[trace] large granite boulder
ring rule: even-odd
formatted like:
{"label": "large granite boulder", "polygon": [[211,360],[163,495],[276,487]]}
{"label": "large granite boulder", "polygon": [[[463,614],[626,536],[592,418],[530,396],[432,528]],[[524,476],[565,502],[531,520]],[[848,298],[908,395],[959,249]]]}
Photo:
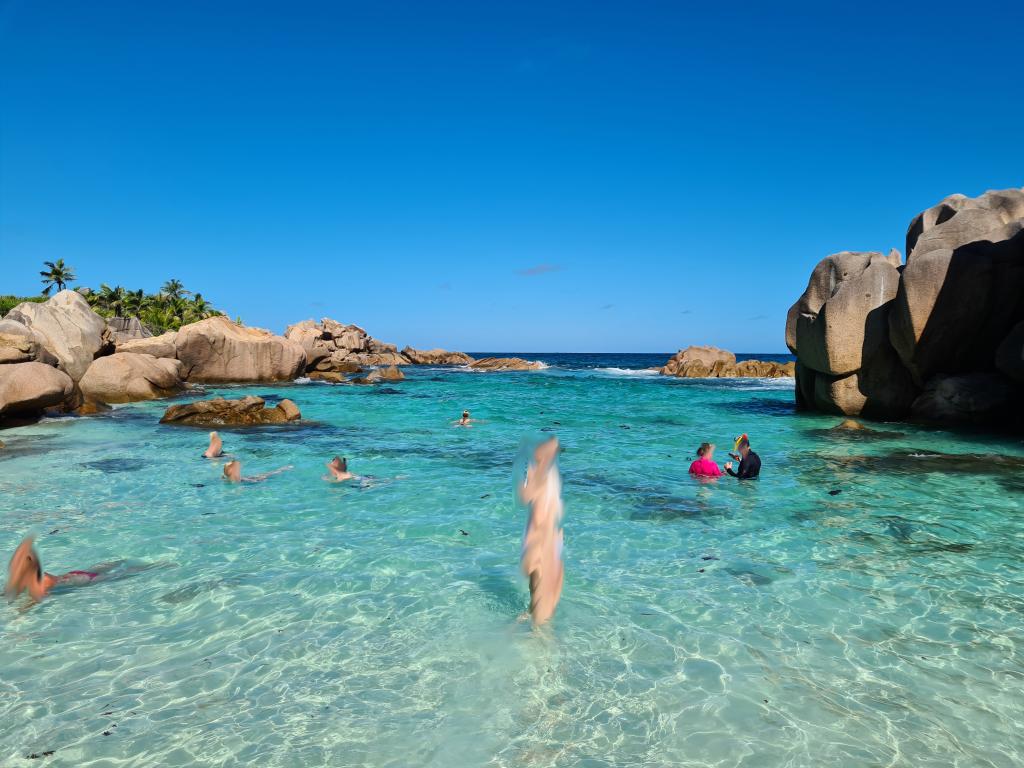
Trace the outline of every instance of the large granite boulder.
{"label": "large granite boulder", "polygon": [[357,326],[339,323],[329,318],[324,318],[318,323],[312,320],[306,320],[288,327],[285,333],[285,337],[302,347],[307,357],[307,366],[309,370],[340,372],[340,365],[375,366],[403,365],[409,362],[397,349],[395,345],[382,342],[372,337],[363,329]]}
{"label": "large granite boulder", "polygon": [[167,332],[161,335],[129,340],[117,344],[116,351],[120,352],[150,355],[161,358],[177,358],[177,352],[176,342],[177,332]]}
{"label": "large granite boulder", "polygon": [[107,328],[106,321],[92,310],[83,296],[76,291],[64,290],[42,303],[25,302],[16,306],[6,314],[4,320],[17,322],[32,330],[50,353],[57,358],[59,367],[75,381],[79,381],[95,358],[113,351],[113,346]]}
{"label": "large granite boulder", "polygon": [[218,398],[173,405],[167,408],[159,423],[166,424],[196,426],[251,426],[273,424],[283,424],[300,419],[301,415],[295,403],[286,399],[273,408],[267,408],[264,399],[254,396],[247,396],[239,399],[230,399]]}
{"label": "large granite boulder", "polygon": [[401,350],[401,354],[412,364],[437,366],[450,365],[469,365],[474,362],[474,358],[462,352],[454,352],[441,349],[420,350],[407,346]]}
{"label": "large granite boulder", "polygon": [[265,382],[293,380],[305,370],[306,356],[301,345],[287,338],[275,335],[266,330],[241,326],[222,316],[216,316],[182,327],[175,336],[177,359],[183,363],[182,374],[187,381],[215,383],[228,382]]}
{"label": "large granite boulder", "polygon": [[[957,243],[964,230],[945,231],[967,212],[983,213],[975,209],[966,209],[918,238],[917,247],[908,259],[890,317],[890,339],[917,382],[922,383],[937,373],[965,373],[991,369],[996,352],[1008,329],[1024,317],[1024,217],[985,231],[989,239]],[[994,212],[984,212],[987,217],[999,220]],[[967,237],[974,231],[967,227]],[[922,252],[924,244],[932,247]],[[936,247],[946,243],[951,247]]]}
{"label": "large granite boulder", "polygon": [[113,317],[107,319],[107,329],[116,346],[134,339],[146,339],[154,335],[137,317],[132,317]]}
{"label": "large granite boulder", "polygon": [[539,361],[530,361],[516,357],[506,358],[486,357],[474,361],[468,366],[475,370],[498,371],[514,371],[537,370],[547,367]]}
{"label": "large granite boulder", "polygon": [[803,365],[822,373],[838,376],[855,372],[862,367],[864,354],[888,340],[888,312],[899,286],[901,261],[899,252],[894,249],[886,256],[879,252],[844,252],[831,255],[822,260],[813,271],[806,290],[788,312],[786,330],[786,343]]}
{"label": "large granite boulder", "polygon": [[44,363],[34,361],[0,365],[0,418],[7,418],[13,416],[36,416],[46,408],[62,406],[75,396],[75,383],[68,374]]}
{"label": "large granite boulder", "polygon": [[1020,402],[1024,377],[1024,188],[985,193],[974,199],[955,194],[915,217],[906,233],[907,263],[900,268],[898,255],[844,253],[829,257],[816,267],[805,292],[789,312],[786,331],[788,345],[798,357],[796,397],[798,405],[838,413],[891,419],[908,417],[950,423],[1024,424],[1012,414],[1012,402]]}
{"label": "large granite boulder", "polygon": [[789,362],[781,363],[774,361],[748,360],[737,363],[735,369],[735,377],[752,378],[791,378],[795,376],[795,362]]}
{"label": "large granite boulder", "polygon": [[385,368],[379,368],[372,371],[364,377],[353,379],[351,383],[362,384],[372,384],[384,382],[395,382],[404,380],[405,376],[401,369],[393,365]]}
{"label": "large granite boulder", "polygon": [[87,402],[120,403],[157,399],[179,393],[185,387],[180,375],[182,363],[175,359],[157,358],[151,355],[119,352],[94,361],[78,384]]}
{"label": "large granite boulder", "polygon": [[57,367],[58,359],[46,349],[44,337],[21,323],[14,320],[2,319],[0,323],[0,364],[5,364],[37,361]]}

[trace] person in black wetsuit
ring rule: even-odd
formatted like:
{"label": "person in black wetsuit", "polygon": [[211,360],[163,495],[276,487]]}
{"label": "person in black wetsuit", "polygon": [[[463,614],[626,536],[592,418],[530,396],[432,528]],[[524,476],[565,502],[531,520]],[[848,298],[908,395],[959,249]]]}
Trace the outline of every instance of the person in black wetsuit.
{"label": "person in black wetsuit", "polygon": [[754,479],[758,477],[761,469],[761,461],[758,455],[751,450],[748,436],[744,434],[735,441],[735,448],[740,455],[730,454],[734,459],[738,460],[739,464],[735,472],[732,468],[732,462],[726,462],[725,467],[727,474],[740,479]]}

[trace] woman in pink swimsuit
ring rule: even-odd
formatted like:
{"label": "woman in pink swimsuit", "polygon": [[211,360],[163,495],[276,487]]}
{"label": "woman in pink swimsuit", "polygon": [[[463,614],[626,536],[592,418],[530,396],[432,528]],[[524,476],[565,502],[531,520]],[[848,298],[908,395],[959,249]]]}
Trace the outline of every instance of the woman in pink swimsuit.
{"label": "woman in pink swimsuit", "polygon": [[9,564],[7,584],[4,591],[8,600],[12,600],[26,590],[35,601],[41,601],[53,588],[61,586],[76,586],[89,583],[100,577],[101,573],[75,570],[61,575],[53,575],[43,572],[40,559],[33,545],[33,537],[28,537],[17,548]]}
{"label": "woman in pink swimsuit", "polygon": [[700,478],[719,477],[722,473],[718,466],[713,460],[714,444],[705,442],[701,444],[697,451],[698,458],[690,466],[689,470],[690,474]]}

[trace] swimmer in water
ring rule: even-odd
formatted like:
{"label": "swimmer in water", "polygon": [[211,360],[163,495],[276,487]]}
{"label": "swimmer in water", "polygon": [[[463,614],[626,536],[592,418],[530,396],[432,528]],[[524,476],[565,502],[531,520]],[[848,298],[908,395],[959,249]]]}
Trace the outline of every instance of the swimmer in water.
{"label": "swimmer in water", "polygon": [[561,526],[563,510],[561,495],[561,481],[557,466],[559,443],[557,438],[550,438],[536,448],[531,466],[527,471],[525,481],[519,488],[519,496],[529,507],[529,515],[522,546],[521,569],[529,580],[530,596],[530,613],[534,626],[542,625],[553,616],[561,594],[564,578],[564,565],[562,559],[564,536]]}
{"label": "swimmer in water", "polygon": [[748,436],[745,432],[734,442],[734,449],[738,454],[730,453],[731,457],[740,462],[735,472],[731,461],[724,464],[727,474],[740,479],[756,479],[759,475],[761,468],[761,461],[758,455],[751,450]]}
{"label": "swimmer in water", "polygon": [[209,446],[202,455],[206,458],[217,458],[223,456],[223,445],[221,439],[216,431],[211,431],[209,437],[210,441]]}
{"label": "swimmer in water", "polygon": [[470,417],[470,413],[469,410],[464,410],[460,419],[452,423],[456,426],[465,427],[471,427],[473,421]]}
{"label": "swimmer in water", "polygon": [[697,478],[712,478],[721,476],[722,472],[718,466],[713,460],[715,445],[706,442],[701,444],[697,451],[698,458],[690,464],[689,473]]}
{"label": "swimmer in water", "polygon": [[325,476],[324,479],[336,482],[342,482],[356,478],[354,474],[348,471],[347,458],[335,456],[331,461],[326,464],[330,474]]}
{"label": "swimmer in water", "polygon": [[223,476],[226,481],[233,483],[256,483],[261,482],[274,475],[284,472],[293,468],[291,464],[272,471],[253,476],[245,477],[241,476],[241,462],[237,460],[233,460],[226,463],[223,467]]}
{"label": "swimmer in water", "polygon": [[65,586],[77,586],[90,583],[103,575],[103,571],[98,566],[96,571],[71,571],[62,575],[52,575],[43,571],[39,556],[34,547],[33,537],[28,537],[19,545],[11,559],[8,570],[8,577],[4,592],[9,602],[15,599],[23,592],[27,592],[34,601],[39,602],[56,587]]}

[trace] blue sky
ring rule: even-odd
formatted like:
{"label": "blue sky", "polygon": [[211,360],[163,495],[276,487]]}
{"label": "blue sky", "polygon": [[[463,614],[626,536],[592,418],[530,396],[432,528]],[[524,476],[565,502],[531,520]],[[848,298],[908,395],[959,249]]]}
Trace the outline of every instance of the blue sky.
{"label": "blue sky", "polygon": [[1024,185],[1021,41],[1024,3],[928,4],[659,3],[189,2],[0,2],[0,293],[36,293],[40,261],[64,257],[88,286],[103,282],[153,290],[173,276],[247,323],[279,330],[292,321],[325,315],[362,325],[379,338],[397,343],[476,350],[571,351],[669,351],[691,343],[714,343],[739,351],[783,352],[784,317],[817,260],[837,250],[901,248],[909,218],[948,194]]}

